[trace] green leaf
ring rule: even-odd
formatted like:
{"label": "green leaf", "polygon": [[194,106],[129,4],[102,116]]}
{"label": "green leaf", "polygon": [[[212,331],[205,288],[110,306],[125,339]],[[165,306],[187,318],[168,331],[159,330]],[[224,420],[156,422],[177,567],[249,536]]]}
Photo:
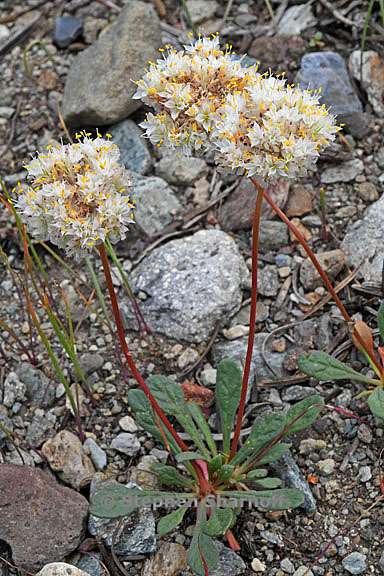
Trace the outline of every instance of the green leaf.
{"label": "green leaf", "polygon": [[219,363],[217,371],[216,393],[216,397],[223,435],[223,451],[229,454],[230,446],[230,434],[233,427],[234,419],[239,405],[242,383],[242,373],[237,363],[230,359],[224,359]]}
{"label": "green leaf", "polygon": [[188,451],[184,451],[186,452],[182,452],[175,457],[178,463],[187,462],[187,461],[196,460],[206,460],[206,457],[200,453],[196,452]]}
{"label": "green leaf", "polygon": [[233,511],[229,508],[222,509],[218,508],[215,508],[212,513],[203,530],[203,531],[210,536],[220,536],[225,534],[227,530],[231,527],[234,517]]}
{"label": "green leaf", "polygon": [[267,489],[273,489],[277,488],[281,486],[282,482],[279,478],[270,477],[270,478],[257,479],[255,482],[256,486],[259,487]]}
{"label": "green leaf", "polygon": [[152,465],[152,469],[158,476],[160,481],[163,485],[170,486],[180,487],[185,488],[192,488],[194,484],[192,481],[186,478],[179,473],[174,467],[166,465],[160,463],[156,463]]}
{"label": "green leaf", "polygon": [[155,422],[152,408],[150,403],[143,391],[138,389],[128,390],[128,402],[132,409],[135,415],[135,419],[140,426],[155,438],[163,443],[163,438]]}
{"label": "green leaf", "polygon": [[384,342],[384,303],[383,301],[380,305],[378,312],[377,323],[378,321],[378,326],[382,342]]}
{"label": "green leaf", "polygon": [[182,521],[184,517],[185,513],[188,509],[187,507],[181,507],[174,511],[161,518],[158,523],[157,530],[159,536],[163,536],[169,532],[175,529]]}
{"label": "green leaf", "polygon": [[143,507],[152,503],[158,502],[164,505],[173,504],[178,500],[181,502],[185,502],[195,498],[195,494],[191,493],[178,493],[158,491],[150,491],[127,487],[119,484],[111,484],[97,491],[91,499],[90,513],[97,517],[104,518],[117,518],[129,515],[139,507]]}
{"label": "green leaf", "polygon": [[217,564],[219,559],[219,554],[214,541],[211,537],[204,533],[203,531],[206,526],[206,515],[205,502],[201,501],[197,513],[197,519],[190,547],[187,554],[188,564],[196,576],[205,576],[213,570]]}
{"label": "green leaf", "polygon": [[378,387],[374,391],[368,398],[368,405],[373,415],[381,419],[384,419],[384,390]]}
{"label": "green leaf", "polygon": [[148,386],[163,410],[168,414],[176,417],[185,404],[184,394],[181,386],[176,383],[165,376],[161,375],[152,375],[147,379]]}
{"label": "green leaf", "polygon": [[266,477],[268,473],[269,472],[265,469],[255,469],[248,472],[247,476],[247,480],[253,480]]}
{"label": "green leaf", "polygon": [[208,471],[210,476],[211,476],[219,470],[223,464],[224,458],[222,454],[219,454],[213,458],[212,459],[208,464]]}
{"label": "green leaf", "polygon": [[210,429],[206,419],[199,405],[194,402],[187,402],[186,405],[196,424],[203,436],[212,456],[217,456],[217,448]]}
{"label": "green leaf", "polygon": [[156,375],[148,378],[148,385],[155,398],[162,408],[167,414],[175,417],[183,428],[190,436],[195,445],[200,451],[204,453],[207,459],[211,456],[206,448],[204,443],[189,411],[187,402],[184,397],[184,393],[180,385],[174,382],[168,378],[162,375]]}
{"label": "green leaf", "polygon": [[219,470],[217,474],[217,480],[221,482],[225,482],[229,480],[232,476],[235,468],[233,465],[229,464],[224,464]]}
{"label": "green leaf", "polygon": [[138,508],[140,504],[139,502],[138,493],[141,490],[135,489],[130,489],[125,486],[118,484],[112,484],[100,489],[100,490],[95,493],[91,499],[90,506],[90,514],[102,518],[116,518],[129,515]]}
{"label": "green leaf", "polygon": [[291,444],[285,443],[280,442],[271,448],[265,455],[255,459],[254,464],[257,464],[258,466],[271,463],[281,458],[281,457],[291,446]]}
{"label": "green leaf", "polygon": [[[187,558],[188,564],[191,569],[196,576],[205,576],[210,573],[216,566],[219,560],[219,553],[216,547],[215,542],[211,537],[203,533],[202,533],[197,537],[192,539],[190,547],[188,550]],[[205,565],[204,564],[202,558],[204,558]],[[206,572],[205,566],[207,568]]]}
{"label": "green leaf", "polygon": [[298,363],[299,369],[306,374],[321,381],[327,381],[349,379],[366,382],[370,382],[369,378],[357,372],[330,355],[320,351],[316,351],[309,354],[303,355],[299,358]]}
{"label": "green leaf", "polygon": [[287,434],[295,433],[304,429],[312,425],[317,418],[321,410],[321,406],[325,404],[321,396],[317,395],[312,395],[295,404],[287,413],[287,421],[286,425],[287,429]]}
{"label": "green leaf", "polygon": [[286,415],[282,414],[268,413],[258,418],[254,423],[250,434],[247,440],[237,454],[230,462],[234,465],[238,465],[248,459],[252,460],[253,457],[269,444],[283,431],[286,424]]}
{"label": "green leaf", "polygon": [[257,508],[261,510],[267,511],[284,510],[300,506],[304,500],[304,494],[299,490],[287,488],[282,488],[282,489],[259,491],[227,491],[220,494],[221,498],[233,498],[236,500],[242,501],[245,503],[252,503]]}

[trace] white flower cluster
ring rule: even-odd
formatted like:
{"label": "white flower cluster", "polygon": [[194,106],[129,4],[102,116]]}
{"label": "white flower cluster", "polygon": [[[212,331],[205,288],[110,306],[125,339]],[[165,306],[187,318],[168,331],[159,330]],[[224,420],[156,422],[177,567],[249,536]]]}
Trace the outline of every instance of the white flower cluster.
{"label": "white flower cluster", "polygon": [[213,150],[220,165],[242,172],[249,176],[258,176],[268,182],[280,176],[292,178],[303,175],[313,167],[322,149],[334,140],[338,128],[335,123],[335,119],[319,101],[319,94],[288,85],[285,80],[258,73],[256,66],[245,68],[240,60],[234,60],[228,47],[225,52],[220,50],[218,36],[211,38],[201,38],[180,52],[171,49],[165,57],[150,65],[150,69],[138,83],[138,89],[135,96],[155,108],[156,114],[149,113],[145,122],[141,124],[150,140],[158,146],[163,145],[173,148],[179,147],[185,152]]}
{"label": "white flower cluster", "polygon": [[120,152],[117,145],[98,136],[93,141],[88,133],[81,133],[82,140],[73,144],[49,146],[46,152],[38,154],[26,167],[30,185],[24,188],[20,184],[16,191],[18,195],[14,205],[26,224],[31,235],[41,240],[48,240],[60,247],[65,249],[68,254],[78,256],[84,249],[91,250],[94,246],[103,242],[108,237],[113,243],[124,238],[127,230],[128,224],[134,222],[133,215],[134,205],[130,194],[131,182],[127,171],[119,163]]}
{"label": "white flower cluster", "polygon": [[164,58],[152,63],[143,78],[137,82],[138,89],[134,97],[142,100],[155,108],[156,114],[148,114],[146,121],[141,124],[152,143],[158,146],[164,145],[174,148],[181,148],[184,153],[190,153],[210,146],[210,134],[222,115],[222,108],[230,97],[237,93],[241,93],[250,82],[256,71],[256,67],[247,68],[243,67],[240,60],[234,60],[229,47],[225,51],[220,50],[218,36],[211,38],[201,38],[180,52],[168,47],[164,50]]}

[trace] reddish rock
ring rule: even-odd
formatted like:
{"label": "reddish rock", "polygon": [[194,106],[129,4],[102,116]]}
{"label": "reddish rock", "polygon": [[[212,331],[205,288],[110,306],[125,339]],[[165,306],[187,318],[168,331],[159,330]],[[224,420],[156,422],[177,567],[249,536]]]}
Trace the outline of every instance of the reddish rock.
{"label": "reddish rock", "polygon": [[265,71],[272,69],[273,72],[287,71],[291,68],[298,67],[300,60],[306,49],[306,43],[300,36],[278,36],[268,37],[262,36],[254,40],[248,52],[249,56],[253,57],[260,62],[260,70]]}
{"label": "reddish rock", "polygon": [[206,414],[209,413],[209,408],[213,402],[214,396],[214,392],[208,388],[199,385],[189,381],[186,381],[181,385],[183,390],[185,399],[196,403],[201,407]]}
{"label": "reddish rock", "polygon": [[[227,231],[233,231],[251,228],[257,193],[256,188],[248,178],[242,178],[238,186],[232,193],[224,204],[219,214],[219,222],[223,229]],[[285,204],[288,196],[289,188],[289,182],[285,179],[280,179],[277,183],[267,189],[275,202],[282,208]],[[262,215],[263,219],[271,219],[274,215],[273,210],[264,201]]]}
{"label": "reddish rock", "polygon": [[306,214],[312,211],[313,207],[313,191],[309,188],[301,184],[299,184],[292,187],[290,191],[288,201],[285,210],[287,217],[301,216]]}
{"label": "reddish rock", "polygon": [[48,563],[61,560],[70,553],[77,549],[83,538],[88,509],[88,502],[83,496],[71,489],[61,486],[50,476],[40,469],[10,464],[0,464],[0,539],[6,542],[12,550],[12,561],[19,568],[34,573]]}

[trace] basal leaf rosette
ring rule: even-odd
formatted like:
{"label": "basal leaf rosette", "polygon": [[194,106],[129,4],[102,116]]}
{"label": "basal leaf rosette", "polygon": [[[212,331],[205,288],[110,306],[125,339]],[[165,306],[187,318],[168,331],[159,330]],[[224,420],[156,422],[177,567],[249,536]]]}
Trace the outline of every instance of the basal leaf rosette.
{"label": "basal leaf rosette", "polygon": [[253,66],[246,68],[242,66],[241,60],[234,60],[229,44],[224,50],[220,49],[218,36],[208,38],[201,38],[179,51],[169,47],[163,49],[163,57],[152,63],[143,78],[137,82],[137,91],[134,97],[140,99],[155,109],[155,114],[149,113],[145,121],[141,124],[152,143],[158,146],[164,145],[173,148],[177,148],[187,154],[211,147],[209,136],[215,125],[222,115],[221,109],[226,103],[228,97],[244,90],[255,81],[257,67]]}
{"label": "basal leaf rosette", "polygon": [[120,152],[117,146],[108,140],[100,137],[91,140],[89,133],[80,133],[81,140],[72,144],[57,144],[38,154],[26,167],[29,183],[26,187],[18,186],[15,206],[31,235],[40,240],[48,240],[66,251],[68,255],[80,256],[83,251],[91,251],[95,246],[104,242],[107,238],[113,243],[125,237],[129,224],[134,222],[134,202],[132,196],[132,185],[129,174],[119,162]]}

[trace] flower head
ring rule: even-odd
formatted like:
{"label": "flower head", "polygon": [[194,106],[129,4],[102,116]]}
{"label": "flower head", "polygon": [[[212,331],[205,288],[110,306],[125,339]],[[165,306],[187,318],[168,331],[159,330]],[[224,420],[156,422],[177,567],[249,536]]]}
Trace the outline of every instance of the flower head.
{"label": "flower head", "polygon": [[267,75],[259,75],[251,86],[247,86],[241,95],[228,101],[211,136],[211,140],[215,146],[219,163],[227,167],[238,170],[250,176],[258,176],[267,182],[279,177],[293,178],[304,175],[313,168],[322,149],[333,141],[338,130],[335,119],[319,101],[319,94],[288,85],[284,80]]}
{"label": "flower head", "polygon": [[141,124],[150,140],[158,146],[165,145],[172,148],[179,148],[187,154],[211,146],[209,136],[215,125],[221,116],[221,110],[228,97],[244,90],[252,81],[256,72],[256,66],[244,68],[239,60],[233,59],[229,45],[224,52],[220,49],[218,36],[211,38],[201,38],[178,52],[170,47],[164,52],[164,57],[151,64],[143,78],[137,82],[138,89],[134,97],[141,99],[155,109],[156,114],[148,114],[146,121]]}
{"label": "flower head", "polygon": [[26,167],[30,184],[24,188],[19,186],[15,206],[32,235],[41,240],[48,240],[66,250],[68,254],[79,255],[82,250],[90,250],[108,238],[113,242],[124,238],[129,224],[134,221],[133,216],[134,206],[131,195],[131,181],[127,172],[119,163],[120,152],[117,145],[99,136],[95,139],[89,138],[90,134],[82,133],[83,139],[73,144],[49,146],[45,152],[37,155]]}
{"label": "flower head", "polygon": [[319,101],[319,94],[288,85],[284,79],[257,73],[257,66],[243,67],[241,58],[237,61],[228,46],[225,51],[220,49],[218,36],[210,38],[201,38],[179,52],[171,49],[163,58],[152,64],[142,79],[137,82],[138,88],[135,97],[154,107],[156,114],[148,113],[146,121],[141,124],[150,140],[158,146],[164,145],[173,148],[179,148],[186,153],[209,150],[215,151],[217,163],[250,176],[257,175],[267,182],[281,176],[291,178],[303,175],[313,167],[322,149],[334,140],[338,128],[335,123],[335,119]]}

